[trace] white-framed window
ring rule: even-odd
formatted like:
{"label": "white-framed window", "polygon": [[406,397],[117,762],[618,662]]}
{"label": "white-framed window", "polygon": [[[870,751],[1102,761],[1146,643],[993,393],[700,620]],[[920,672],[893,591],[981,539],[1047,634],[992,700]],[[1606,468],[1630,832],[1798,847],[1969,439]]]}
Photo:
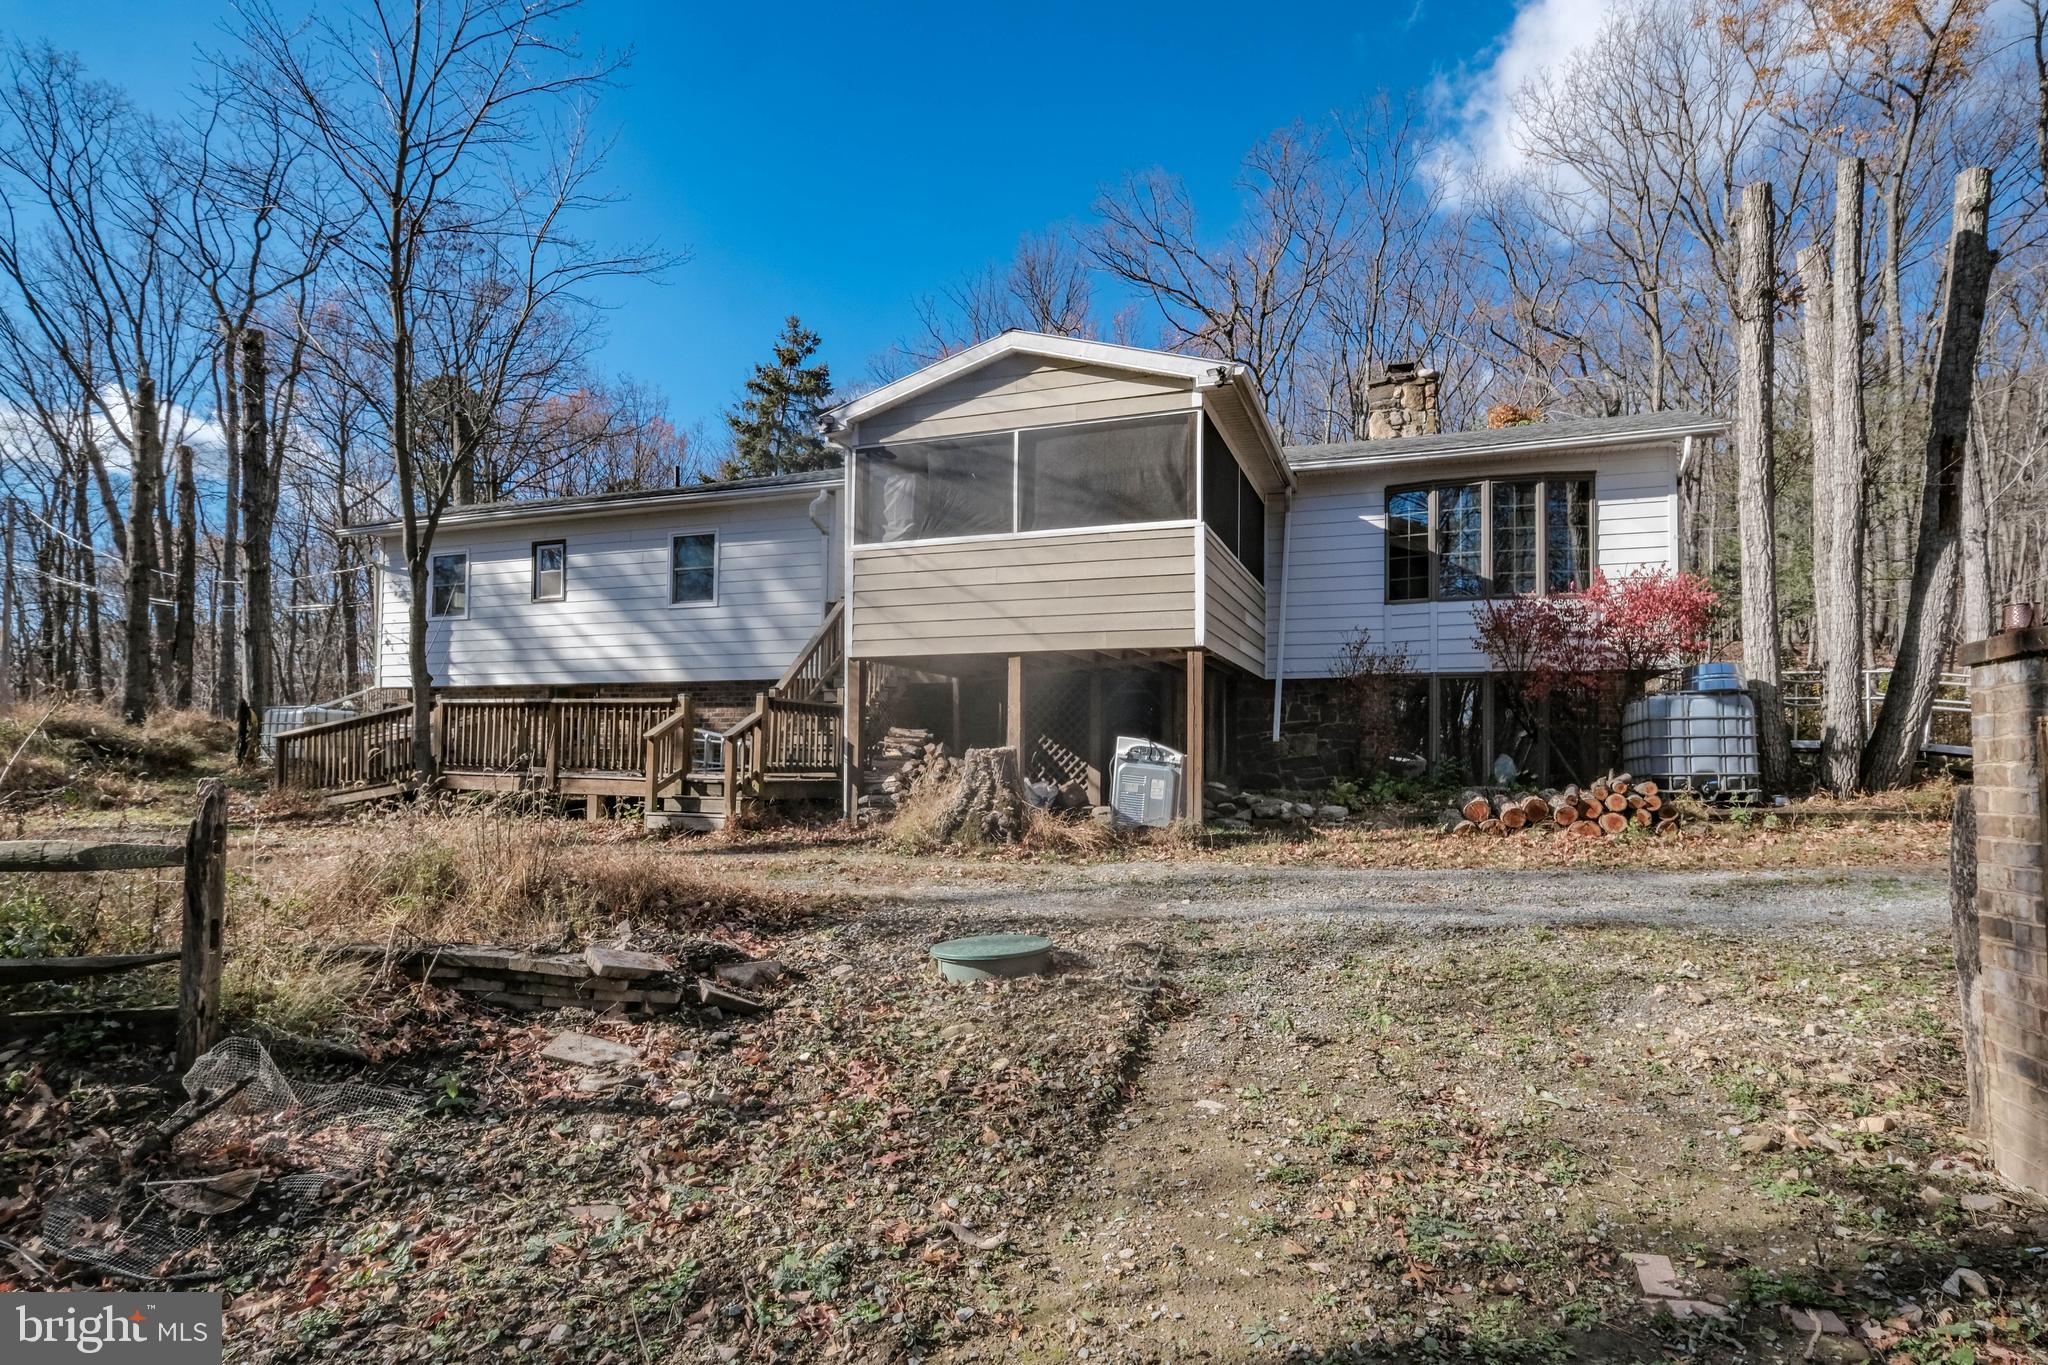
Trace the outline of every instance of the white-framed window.
{"label": "white-framed window", "polygon": [[566,573],[566,543],[561,539],[532,542],[531,600],[535,602],[562,601],[566,599],[567,580]]}
{"label": "white-framed window", "polygon": [[467,616],[469,575],[469,562],[466,552],[437,553],[430,558],[429,591],[429,616],[435,618],[461,618]]}
{"label": "white-framed window", "polygon": [[718,540],[716,532],[675,534],[671,541],[670,566],[671,605],[714,605],[717,600]]}

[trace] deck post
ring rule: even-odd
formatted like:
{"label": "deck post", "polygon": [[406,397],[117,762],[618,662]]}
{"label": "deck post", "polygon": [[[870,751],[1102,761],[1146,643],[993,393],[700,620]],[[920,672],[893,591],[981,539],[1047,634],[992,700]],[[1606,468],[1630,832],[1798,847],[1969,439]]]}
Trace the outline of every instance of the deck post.
{"label": "deck post", "polygon": [[212,1045],[218,1032],[219,992],[223,948],[226,877],[227,820],[225,788],[217,778],[199,783],[199,810],[188,829],[185,852],[180,984],[177,1020],[177,1054],[179,1071],[186,1071]]}
{"label": "deck post", "polygon": [[449,708],[440,698],[432,701],[432,744],[436,773],[427,775],[431,781],[447,763],[448,745]]}
{"label": "deck post", "polygon": [[1205,651],[1196,647],[1186,652],[1186,721],[1184,729],[1186,747],[1184,772],[1186,793],[1183,816],[1199,825],[1203,822],[1203,803],[1205,780],[1204,766],[1206,743]]}
{"label": "deck post", "polygon": [[736,744],[728,741],[723,747],[722,795],[725,827],[729,829],[736,828],[739,811]]}
{"label": "deck post", "polygon": [[1005,714],[1005,743],[1017,753],[1020,774],[1026,770],[1024,743],[1024,674],[1022,655],[1009,655],[1007,661],[1007,684]]}

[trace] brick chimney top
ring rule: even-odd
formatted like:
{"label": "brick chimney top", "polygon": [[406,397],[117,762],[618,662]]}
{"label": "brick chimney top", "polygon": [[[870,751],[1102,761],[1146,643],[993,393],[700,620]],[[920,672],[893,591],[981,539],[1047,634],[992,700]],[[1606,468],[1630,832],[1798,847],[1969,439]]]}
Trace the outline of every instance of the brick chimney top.
{"label": "brick chimney top", "polygon": [[1414,361],[1390,362],[1380,376],[1368,382],[1365,440],[1376,440],[1437,433],[1440,429],[1439,394],[1440,373]]}

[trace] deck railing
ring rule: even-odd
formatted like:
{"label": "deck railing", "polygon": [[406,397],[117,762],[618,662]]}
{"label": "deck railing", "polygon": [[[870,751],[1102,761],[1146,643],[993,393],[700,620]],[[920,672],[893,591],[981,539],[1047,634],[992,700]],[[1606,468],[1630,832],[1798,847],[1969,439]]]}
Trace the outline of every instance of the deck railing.
{"label": "deck railing", "polygon": [[643,771],[646,733],[679,713],[676,699],[650,698],[594,698],[590,699],[558,699],[550,703],[553,721],[557,729],[556,770],[583,773],[635,773]]}
{"label": "deck railing", "polygon": [[832,605],[820,625],[779,680],[770,689],[770,696],[805,702],[816,702],[831,688],[840,675],[844,661],[842,624],[844,613],[844,600]]}
{"label": "deck railing", "polygon": [[551,723],[550,702],[538,699],[444,698],[436,704],[436,750],[442,772],[525,774],[546,767]]}
{"label": "deck railing", "polygon": [[274,780],[276,786],[338,790],[376,786],[403,781],[412,769],[411,707],[404,705],[280,733],[275,737]]}

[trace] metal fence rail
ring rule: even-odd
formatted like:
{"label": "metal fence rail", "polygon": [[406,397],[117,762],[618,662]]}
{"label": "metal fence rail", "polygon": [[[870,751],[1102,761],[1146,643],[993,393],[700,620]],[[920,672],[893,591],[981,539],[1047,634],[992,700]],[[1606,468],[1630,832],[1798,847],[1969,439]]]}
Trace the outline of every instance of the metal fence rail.
{"label": "metal fence rail", "polygon": [[[1965,671],[1947,671],[1941,675],[1922,745],[1923,752],[1952,757],[1971,756],[1969,674]],[[1803,748],[1817,748],[1822,737],[1823,683],[1818,670],[1795,670],[1783,674],[1782,694],[1794,745]],[[1866,727],[1873,725],[1890,684],[1892,668],[1868,668],[1862,671],[1861,687]]]}

